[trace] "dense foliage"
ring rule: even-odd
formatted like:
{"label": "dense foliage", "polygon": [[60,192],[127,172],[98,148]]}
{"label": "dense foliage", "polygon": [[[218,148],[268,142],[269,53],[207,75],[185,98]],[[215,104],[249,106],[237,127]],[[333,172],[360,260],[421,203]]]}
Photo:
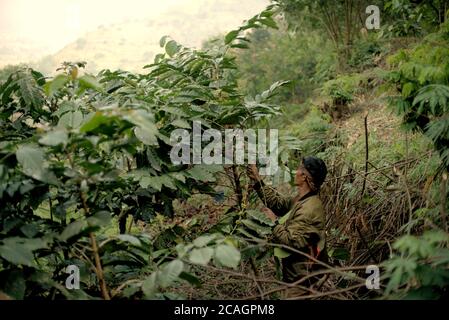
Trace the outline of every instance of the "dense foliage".
{"label": "dense foliage", "polygon": [[[267,183],[277,184],[281,192],[291,194],[291,176],[301,156],[313,154],[325,159],[330,171],[320,194],[328,215],[327,228],[329,264],[320,272],[326,276],[319,286],[307,288],[303,279],[296,284],[307,292],[302,298],[329,298],[343,299],[388,298],[431,299],[446,297],[449,279],[447,171],[449,167],[449,30],[446,1],[330,1],[279,0],[235,30],[206,42],[203,49],[186,48],[166,35],[159,42],[164,51],[140,74],[119,70],[103,70],[95,75],[83,73],[86,62],[64,62],[57,74],[51,78],[25,66],[12,66],[0,72],[0,291],[11,298],[76,299],[278,298],[287,285],[279,280],[281,245],[270,242],[273,222],[266,217],[242,165],[173,164],[169,156],[175,142],[170,134],[179,128],[192,132],[192,121],[200,121],[203,129],[280,128],[280,170]],[[381,7],[381,29],[368,31],[364,28],[365,6],[372,3]],[[373,264],[381,268],[381,288],[367,290],[365,268]],[[69,265],[77,265],[81,274],[81,290],[69,290],[65,285]]]}
{"label": "dense foliage", "polygon": [[[190,252],[190,263],[207,264],[212,257],[221,266],[236,267],[241,253],[221,235],[215,235],[199,238],[185,247],[177,246],[178,260],[174,249],[161,245],[144,234],[137,236],[126,235],[108,236],[97,232],[110,223],[112,215],[119,218],[121,234],[126,231],[126,217],[129,213],[136,220],[151,221],[158,212],[173,217],[173,199],[185,199],[197,191],[214,192],[209,183],[215,181],[216,172],[222,170],[222,166],[188,165],[174,165],[169,158],[171,147],[176,141],[170,141],[170,133],[177,128],[191,129],[193,119],[201,122],[203,126],[221,129],[237,126],[243,128],[250,121],[254,123],[277,113],[278,108],[267,101],[283,83],[277,83],[256,97],[243,96],[237,89],[234,58],[228,54],[230,48],[239,47],[244,38],[239,35],[242,30],[273,23],[270,7],[238,30],[227,34],[224,45],[203,51],[183,47],[167,37],[160,39],[165,52],[157,56],[153,64],[146,66],[148,73],[142,74],[105,70],[95,76],[87,74],[79,76],[79,70],[85,66],[84,62],[64,63],[59,74],[49,80],[35,70],[24,68],[12,73],[0,88],[1,108],[0,195],[2,204],[0,219],[2,228],[0,251],[2,289],[12,297],[19,299],[26,297],[98,297],[109,298],[116,295],[130,296],[141,292],[151,298],[159,285],[165,287],[179,278],[197,282],[181,259]],[[79,265],[84,282],[82,291],[68,292],[58,280],[63,279],[65,267],[72,264]],[[126,283],[134,284],[124,292],[120,291]]]}

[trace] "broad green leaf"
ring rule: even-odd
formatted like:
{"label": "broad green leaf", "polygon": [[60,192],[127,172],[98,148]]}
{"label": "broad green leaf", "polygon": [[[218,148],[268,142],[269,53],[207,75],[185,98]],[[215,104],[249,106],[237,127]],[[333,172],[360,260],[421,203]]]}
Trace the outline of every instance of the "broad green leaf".
{"label": "broad green leaf", "polygon": [[140,246],[141,245],[141,241],[136,237],[128,234],[121,234],[116,236],[119,240],[130,243],[131,244],[136,246]]}
{"label": "broad green leaf", "polygon": [[0,245],[0,256],[4,259],[16,265],[20,265],[33,266],[35,262],[33,261],[34,257],[32,251],[22,245],[18,244],[11,244],[7,245]]}
{"label": "broad green leaf", "polygon": [[163,48],[165,46],[167,38],[168,40],[169,38],[170,37],[166,35],[162,37],[161,38],[159,42],[161,48]]}
{"label": "broad green leaf", "polygon": [[3,245],[0,246],[0,256],[12,263],[21,265],[34,266],[34,261],[33,251],[35,250],[48,248],[47,242],[39,238],[30,239],[17,237],[11,237],[3,240]]}
{"label": "broad green leaf", "polygon": [[254,231],[256,231],[259,235],[264,236],[268,235],[272,233],[272,231],[270,227],[264,226],[252,220],[246,219],[242,219],[241,222],[243,224],[247,227]]}
{"label": "broad green leaf", "polygon": [[139,181],[140,185],[142,188],[146,188],[150,187],[157,190],[157,191],[161,191],[163,185],[171,189],[177,189],[172,178],[167,174],[168,175],[156,176],[142,176]]}
{"label": "broad green leaf", "polygon": [[218,245],[215,249],[214,256],[218,262],[224,266],[228,267],[235,268],[237,267],[240,261],[241,255],[238,249],[234,248],[236,247],[230,245],[222,244],[223,245]]}
{"label": "broad green leaf", "polygon": [[232,31],[227,34],[226,33],[225,39],[225,43],[226,45],[232,42],[239,34],[239,30],[234,30]]}
{"label": "broad green leaf", "polygon": [[0,256],[4,259],[14,264],[30,266],[34,266],[33,257],[33,251],[29,250],[21,245],[12,245],[8,246],[2,245],[0,248]]}
{"label": "broad green leaf", "polygon": [[59,74],[61,75],[58,75],[50,81],[45,84],[43,88],[47,96],[51,97],[58,91],[70,80],[70,76],[63,74]]}
{"label": "broad green leaf", "polygon": [[142,282],[142,291],[147,299],[148,299],[152,298],[156,291],[157,287],[157,282],[158,271],[154,272],[149,276]]}
{"label": "broad green leaf", "polygon": [[177,180],[183,182],[181,183],[185,183],[185,175],[183,173],[179,172],[172,172],[174,173],[169,173],[169,176]]}
{"label": "broad green leaf", "polygon": [[86,222],[84,221],[75,221],[66,226],[62,233],[58,236],[61,241],[66,241],[75,236],[81,233],[86,226]]}
{"label": "broad green leaf", "polygon": [[65,127],[73,128],[74,129],[79,128],[83,121],[83,115],[81,111],[77,110],[78,111],[64,113],[61,117],[58,122],[58,126],[61,125]]}
{"label": "broad green leaf", "polygon": [[249,45],[245,43],[236,43],[231,45],[232,48],[247,49],[249,48]]}
{"label": "broad green leaf", "polygon": [[44,151],[36,145],[32,144],[28,144],[19,146],[16,155],[18,162],[22,165],[24,173],[38,180],[49,183],[56,184],[58,183],[54,174],[46,169],[46,164],[44,160]]}
{"label": "broad green leaf", "polygon": [[80,129],[80,132],[89,132],[94,130],[98,127],[103,124],[109,123],[110,119],[102,114],[101,112],[97,111],[91,117],[82,125]]}
{"label": "broad green leaf", "polygon": [[427,231],[423,233],[423,238],[428,241],[432,244],[442,243],[447,242],[449,242],[449,235],[446,233],[440,230],[437,230],[433,231]]}
{"label": "broad green leaf", "polygon": [[158,145],[156,134],[157,134],[157,130],[155,126],[151,127],[153,128],[143,128],[137,127],[133,130],[136,136],[140,141],[146,145]]}
{"label": "broad green leaf", "polygon": [[190,273],[184,272],[183,270],[179,276],[179,278],[187,281],[191,284],[197,286],[197,287],[201,286],[201,282],[198,277]]}
{"label": "broad green leaf", "polygon": [[239,227],[238,229],[237,227],[237,231],[246,237],[252,239],[256,240],[260,240],[261,239],[254,236],[254,235],[250,233],[245,229],[243,227]]}
{"label": "broad green leaf", "polygon": [[248,217],[249,217],[263,224],[270,226],[274,226],[274,222],[270,219],[262,212],[258,210],[247,210],[246,212]]}
{"label": "broad green leaf", "polygon": [[208,165],[195,165],[195,166],[188,170],[187,172],[189,176],[196,180],[207,182],[212,182],[216,180],[216,175],[213,173],[220,171],[222,167],[220,166],[214,167],[216,166]]}
{"label": "broad green leaf", "polygon": [[162,183],[158,177],[148,176],[144,176],[140,178],[139,183],[141,187],[145,189],[149,187],[150,187],[158,191],[161,191],[162,185]]}
{"label": "broad green leaf", "polygon": [[179,276],[183,270],[184,268],[184,263],[180,260],[175,260],[168,262],[170,263],[165,264],[161,271],[160,272],[158,279],[162,287],[166,287],[170,285],[175,281],[178,280]]}
{"label": "broad green leaf", "polygon": [[97,91],[102,92],[104,91],[103,88],[102,84],[93,76],[89,75],[86,74],[79,78],[78,79],[79,83],[82,88],[91,89],[93,89]]}
{"label": "broad green leaf", "polygon": [[22,166],[25,173],[39,180],[42,178],[44,163],[44,151],[40,148],[38,146],[29,144],[30,145],[23,145],[19,146],[18,151],[17,149],[16,156],[18,161]]}
{"label": "broad green leaf", "polygon": [[190,243],[188,244],[179,243],[181,244],[177,244],[175,248],[178,255],[178,257],[183,258],[194,246],[194,245]]}
{"label": "broad green leaf", "polygon": [[193,241],[193,244],[197,247],[203,247],[207,245],[212,241],[216,239],[216,235],[212,234],[213,235],[203,235],[197,238]]}
{"label": "broad green leaf", "polygon": [[414,84],[410,82],[409,82],[405,84],[402,89],[402,96],[406,98],[406,97],[410,96],[410,95],[412,92],[414,88]]}
{"label": "broad green leaf", "polygon": [[350,257],[350,252],[345,248],[341,247],[337,247],[335,248],[330,248],[329,251],[329,256],[335,259],[342,260],[348,260]]}
{"label": "broad green leaf", "polygon": [[181,119],[177,119],[172,122],[172,124],[173,126],[181,128],[189,129],[191,128],[191,124],[190,124],[186,121]]}
{"label": "broad green leaf", "polygon": [[107,211],[100,211],[96,213],[88,218],[87,217],[87,222],[89,226],[108,226],[111,220],[111,214]]}
{"label": "broad green leaf", "polygon": [[266,17],[265,19],[261,19],[259,20],[260,22],[261,23],[269,27],[276,29],[278,29],[278,27],[275,21],[270,17]]}
{"label": "broad green leaf", "polygon": [[283,249],[278,247],[275,247],[274,250],[274,256],[275,256],[280,259],[286,258],[287,257],[291,255],[292,254]]}
{"label": "broad green leaf", "polygon": [[44,96],[41,87],[37,83],[35,79],[28,73],[21,73],[22,75],[17,81],[19,88],[20,95],[28,106],[32,106],[35,108],[41,108],[45,102]]}
{"label": "broad green leaf", "polygon": [[59,129],[55,129],[57,130],[50,131],[46,133],[43,137],[39,139],[39,143],[49,146],[56,146],[60,144],[66,145],[64,144],[66,144],[68,140],[68,136],[67,131]]}
{"label": "broad green leaf", "polygon": [[180,47],[178,45],[175,40],[171,40],[165,45],[165,49],[167,53],[170,57],[172,57],[178,52]]}
{"label": "broad green leaf", "polygon": [[207,265],[212,257],[212,256],[214,252],[213,248],[205,247],[203,248],[197,249],[193,249],[190,253],[189,257],[189,261],[195,264],[203,265]]}

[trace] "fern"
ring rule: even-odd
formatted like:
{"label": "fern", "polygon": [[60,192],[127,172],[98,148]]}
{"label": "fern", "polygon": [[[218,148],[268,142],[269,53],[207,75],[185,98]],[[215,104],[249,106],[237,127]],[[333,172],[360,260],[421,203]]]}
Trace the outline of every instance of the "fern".
{"label": "fern", "polygon": [[416,96],[413,101],[413,105],[419,104],[420,108],[424,108],[424,104],[428,104],[430,108],[431,113],[435,116],[439,116],[444,113],[449,111],[448,103],[449,97],[449,86],[445,85],[437,84],[432,84],[421,88]]}
{"label": "fern", "polygon": [[45,101],[42,88],[40,87],[35,79],[29,71],[21,71],[17,73],[17,84],[19,88],[18,94],[22,98],[25,103],[25,107],[31,107],[36,109],[40,109],[44,105]]}

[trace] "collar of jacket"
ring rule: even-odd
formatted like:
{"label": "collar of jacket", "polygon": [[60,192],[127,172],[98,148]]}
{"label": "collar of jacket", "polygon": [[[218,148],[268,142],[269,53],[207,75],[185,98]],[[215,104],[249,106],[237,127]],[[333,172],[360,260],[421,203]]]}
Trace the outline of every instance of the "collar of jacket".
{"label": "collar of jacket", "polygon": [[304,200],[310,197],[318,194],[318,192],[316,191],[311,191],[309,192],[298,199],[297,202],[303,201]]}

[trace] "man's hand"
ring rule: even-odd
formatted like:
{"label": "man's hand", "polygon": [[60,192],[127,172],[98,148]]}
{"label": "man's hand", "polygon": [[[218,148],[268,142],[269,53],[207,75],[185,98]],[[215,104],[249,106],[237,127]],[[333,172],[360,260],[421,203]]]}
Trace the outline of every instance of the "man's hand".
{"label": "man's hand", "polygon": [[248,177],[252,180],[259,181],[261,180],[261,178],[258,171],[257,166],[254,164],[249,164],[247,167],[247,173]]}
{"label": "man's hand", "polygon": [[262,210],[269,219],[273,221],[273,222],[277,220],[277,216],[273,213],[273,211],[266,207],[265,206]]}

